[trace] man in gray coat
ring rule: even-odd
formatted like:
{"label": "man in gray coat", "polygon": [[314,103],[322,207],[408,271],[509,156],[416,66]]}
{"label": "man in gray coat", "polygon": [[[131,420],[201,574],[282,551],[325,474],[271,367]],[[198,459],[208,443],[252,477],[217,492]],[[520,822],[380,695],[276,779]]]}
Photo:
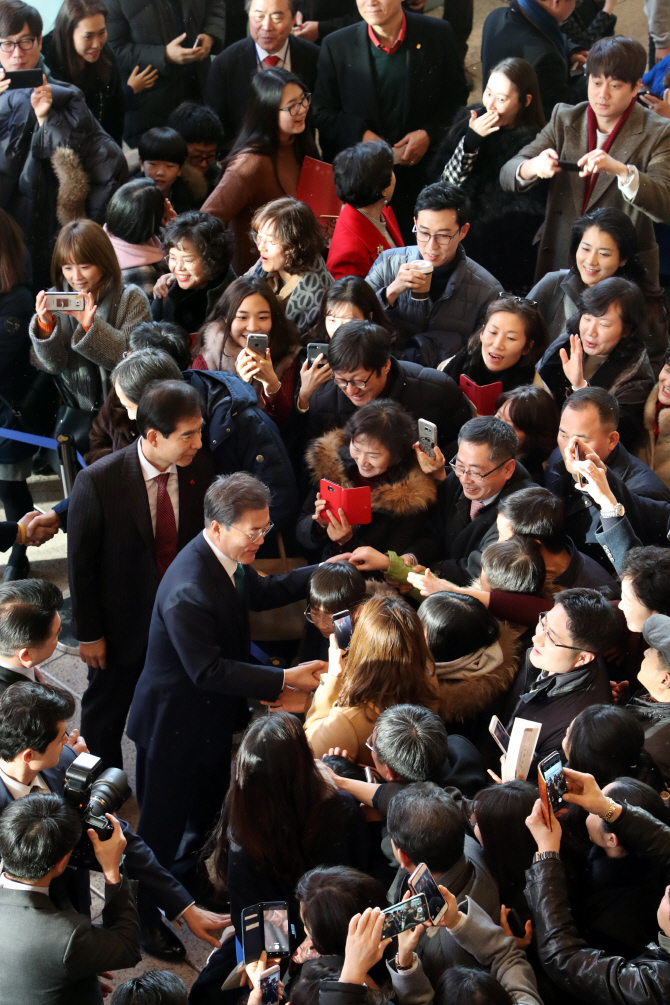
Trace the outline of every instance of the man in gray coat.
{"label": "man in gray coat", "polygon": [[136,146],[142,133],[152,127],[166,125],[171,112],[185,99],[202,102],[210,63],[210,54],[221,50],[225,33],[225,0],[190,0],[186,3],[163,0],[108,0],[108,40],[118,62],[122,78],[126,79],[137,64],[142,71],[149,65],[160,72],[156,84],[135,97],[132,109],[126,112],[124,137],[130,146]]}
{"label": "man in gray coat", "polygon": [[126,842],[118,820],[109,815],[114,833],[103,842],[92,829],[87,832],[105,880],[105,904],[102,916],[102,928],[92,925],[89,917],[75,912],[65,892],[62,876],[81,837],[82,826],[77,811],[56,794],[34,794],[18,799],[5,809],[0,818],[0,851],[4,870],[0,877],[0,1005],[98,1005],[103,999],[98,973],[135,966],[140,960],[138,919],[129,883],[119,870]]}
{"label": "man in gray coat", "polygon": [[550,121],[534,140],[503,166],[499,177],[504,191],[521,190],[542,178],[551,179],[545,222],[541,233],[535,280],[549,272],[564,268],[568,261],[571,233],[574,220],[585,213],[607,206],[619,208],[631,217],[637,233],[640,256],[653,282],[658,283],[659,253],[652,224],[670,218],[670,122],[635,102],[646,63],[646,54],[642,45],[632,39],[619,36],[598,40],[591,49],[585,67],[588,78],[588,101],[575,106],[557,104]]}
{"label": "man in gray coat", "polygon": [[[417,241],[415,246],[395,248],[382,252],[368,273],[366,281],[372,286],[394,325],[411,329],[415,333],[432,332],[430,339],[438,355],[438,362],[456,354],[481,325],[488,305],[502,290],[500,283],[487,271],[467,257],[461,245],[469,230],[470,200],[462,190],[456,186],[439,182],[425,187],[420,193],[415,206],[414,229]],[[418,272],[415,262],[430,270],[430,285],[427,293],[423,292],[427,277]]]}

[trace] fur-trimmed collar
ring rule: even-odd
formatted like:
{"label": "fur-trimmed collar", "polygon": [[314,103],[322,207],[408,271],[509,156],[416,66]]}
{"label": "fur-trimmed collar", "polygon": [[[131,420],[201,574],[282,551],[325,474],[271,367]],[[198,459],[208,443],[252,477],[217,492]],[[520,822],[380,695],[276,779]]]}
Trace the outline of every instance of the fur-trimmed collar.
{"label": "fur-trimmed collar", "polygon": [[[483,711],[497,698],[509,690],[516,674],[518,663],[518,646],[512,627],[501,621],[499,642],[502,650],[502,661],[496,666],[480,675],[471,675],[465,680],[455,680],[441,679],[439,687],[439,713],[443,719],[449,723],[463,723],[473,718]],[[436,673],[439,679],[439,664],[436,664]]]}
{"label": "fur-trimmed collar", "polygon": [[[435,503],[437,496],[437,484],[432,478],[421,471],[417,461],[410,468],[407,474],[394,482],[371,485],[371,506],[373,511],[385,511],[400,516],[407,516],[427,509]],[[344,429],[337,429],[327,433],[312,442],[306,453],[306,461],[316,483],[323,477],[345,487],[352,487],[353,483],[347,475],[340,451],[348,442]]]}

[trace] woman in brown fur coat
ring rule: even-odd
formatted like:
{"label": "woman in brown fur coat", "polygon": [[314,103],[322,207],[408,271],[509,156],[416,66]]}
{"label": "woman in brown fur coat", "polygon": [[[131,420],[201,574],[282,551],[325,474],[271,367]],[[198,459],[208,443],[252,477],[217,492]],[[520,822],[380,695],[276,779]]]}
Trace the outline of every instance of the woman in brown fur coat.
{"label": "woman in brown fur coat", "polygon": [[[436,503],[437,493],[436,482],[421,471],[413,447],[418,438],[417,423],[400,404],[390,400],[378,399],[356,410],[343,429],[333,430],[313,441],[307,450],[306,461],[315,485],[305,501],[297,524],[297,539],[306,549],[322,551],[324,557],[367,545],[384,552],[392,550],[401,555],[413,555],[415,563],[428,564],[436,558],[440,547]],[[319,496],[319,484],[322,477],[344,487],[370,486],[372,519],[369,524],[351,526],[341,510],[339,519],[325,509],[325,501]]]}

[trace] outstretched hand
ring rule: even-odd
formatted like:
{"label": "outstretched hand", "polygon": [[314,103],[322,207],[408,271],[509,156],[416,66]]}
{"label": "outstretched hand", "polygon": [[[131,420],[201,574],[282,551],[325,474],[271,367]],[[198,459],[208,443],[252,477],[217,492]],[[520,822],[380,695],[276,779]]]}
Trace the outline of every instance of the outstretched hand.
{"label": "outstretched hand", "polygon": [[572,334],[569,336],[570,344],[570,357],[564,348],[561,348],[559,353],[565,376],[573,388],[578,389],[587,386],[583,374],[583,348],[580,336]]}

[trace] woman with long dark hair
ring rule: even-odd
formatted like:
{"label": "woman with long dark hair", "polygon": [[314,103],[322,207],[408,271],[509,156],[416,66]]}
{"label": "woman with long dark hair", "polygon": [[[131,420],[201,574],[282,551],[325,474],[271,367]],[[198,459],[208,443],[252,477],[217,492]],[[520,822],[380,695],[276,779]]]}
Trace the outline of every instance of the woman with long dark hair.
{"label": "woman with long dark hair", "polygon": [[463,243],[466,253],[498,279],[505,289],[521,294],[526,293],[533,283],[536,254],[533,238],[544,217],[546,194],[546,187],[541,184],[521,193],[504,193],[499,182],[499,174],[503,165],[536,136],[545,123],[537,76],[532,66],[526,60],[514,57],[503,60],[494,67],[484,89],[482,102],[458,111],[450,131],[440,147],[434,162],[434,177],[463,188],[471,200],[472,208],[470,229]]}
{"label": "woman with long dark hair", "polygon": [[304,156],[319,157],[311,123],[311,95],[297,76],[284,69],[275,67],[255,74],[252,79],[243,125],[224,164],[224,172],[217,186],[202,206],[202,211],[216,216],[234,232],[236,249],[232,264],[238,274],[246,272],[257,260],[257,253],[249,234],[253,214],[267,203],[285,195],[295,196]]}
{"label": "woman with long dark hair", "polygon": [[43,53],[45,61],[55,78],[75,85],[83,92],[87,105],[108,134],[120,145],[123,138],[124,108],[139,91],[152,87],[158,77],[158,70],[149,65],[140,74],[138,65],[134,68],[126,84],[122,82],[115,56],[107,40],[106,19],[109,13],[102,0],[64,0],[56,18],[53,30],[43,38]]}
{"label": "woman with long dark hair", "polygon": [[646,268],[639,258],[637,234],[631,218],[621,210],[614,207],[603,207],[578,218],[573,225],[569,257],[570,267],[546,274],[531,290],[529,297],[535,300],[548,325],[551,342],[564,333],[566,324],[576,311],[580,295],[587,289],[612,276],[625,278],[639,286],[645,298],[649,336],[647,346],[650,356],[662,354],[668,346],[668,318],[670,307],[662,289],[651,284]]}
{"label": "woman with long dark hair", "polygon": [[301,918],[294,892],[296,884],[304,873],[318,865],[347,866],[366,870],[369,845],[367,825],[358,805],[351,796],[331,788],[317,768],[302,726],[296,717],[282,710],[255,720],[246,731],[236,757],[233,778],[225,800],[220,820],[210,842],[216,884],[228,891],[232,922],[240,939],[240,915],[246,906],[269,900],[288,901],[290,920],[302,932]]}
{"label": "woman with long dark hair", "polygon": [[513,296],[500,294],[487,308],[482,328],[471,336],[466,346],[439,367],[458,384],[460,376],[464,374],[480,386],[501,381],[503,391],[509,391],[521,385],[541,383],[536,373],[535,366],[544,353],[548,340],[546,323],[533,302]]}
{"label": "woman with long dark hair", "polygon": [[[286,317],[275,295],[265,280],[249,276],[243,276],[233,281],[227,288],[206,321],[198,336],[194,350],[196,354],[195,367],[209,370],[233,372],[255,388],[261,406],[283,427],[292,413],[296,383],[298,354],[301,348],[297,328]],[[263,334],[268,336],[268,347],[264,357],[247,347],[247,337],[252,334]]]}
{"label": "woman with long dark hair", "polygon": [[594,705],[586,708],[571,722],[563,742],[563,748],[572,769],[593,775],[601,788],[618,778],[625,776],[634,778],[651,786],[658,792],[665,791],[665,786],[661,772],[651,756],[644,748],[645,737],[644,726],[630,710],[614,705]]}
{"label": "woman with long dark hair", "polygon": [[530,916],[524,899],[525,872],[531,865],[536,848],[533,839],[525,825],[525,819],[531,812],[538,795],[537,787],[526,781],[516,779],[508,782],[481,790],[471,803],[472,817],[475,835],[483,848],[487,863],[499,886],[501,903],[516,910],[526,922]]}
{"label": "woman with long dark hair", "polygon": [[543,484],[544,465],[555,448],[559,425],[559,410],[553,397],[545,388],[532,385],[522,385],[509,391],[504,391],[496,401],[496,416],[514,429],[518,440],[517,460],[521,462],[531,476],[539,485]]}

